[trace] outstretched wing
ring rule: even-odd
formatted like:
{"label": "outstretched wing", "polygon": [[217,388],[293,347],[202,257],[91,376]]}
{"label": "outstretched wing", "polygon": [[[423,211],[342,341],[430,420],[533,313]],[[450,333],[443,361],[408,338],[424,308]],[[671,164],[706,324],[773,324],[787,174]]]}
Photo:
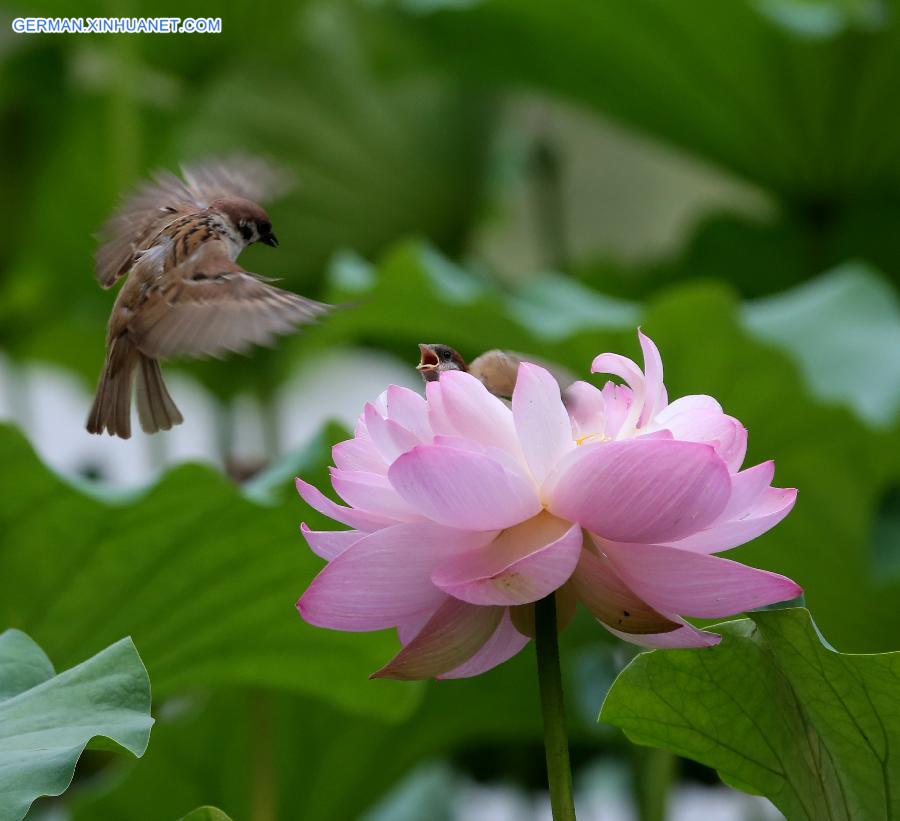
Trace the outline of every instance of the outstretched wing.
{"label": "outstretched wing", "polygon": [[287,172],[274,166],[264,159],[247,155],[236,155],[222,159],[212,159],[182,166],[182,174],[201,207],[205,208],[214,200],[221,197],[238,196],[261,203],[283,195],[291,189],[292,183]]}
{"label": "outstretched wing", "polygon": [[128,326],[129,333],[141,351],[152,358],[166,358],[181,355],[194,356],[222,356],[228,352],[242,352],[254,345],[272,345],[276,335],[289,333],[329,311],[332,307],[273,286],[263,278],[248,272],[219,251],[209,254],[185,272],[173,271],[163,283],[148,288],[141,305]]}
{"label": "outstretched wing", "polygon": [[97,234],[101,244],[95,255],[96,277],[103,287],[110,287],[133,266],[136,253],[145,249],[150,240],[174,219],[206,208],[215,199],[226,196],[238,196],[260,202],[282,194],[290,187],[285,174],[264,160],[248,156],[235,156],[224,159],[212,159],[181,167],[184,180],[167,171],[159,171],[127,197]]}

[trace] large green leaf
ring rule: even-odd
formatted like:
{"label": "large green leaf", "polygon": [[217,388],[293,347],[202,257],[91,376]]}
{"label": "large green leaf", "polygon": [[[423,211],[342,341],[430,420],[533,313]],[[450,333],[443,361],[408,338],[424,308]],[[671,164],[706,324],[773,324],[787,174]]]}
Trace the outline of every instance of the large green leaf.
{"label": "large green leaf", "polygon": [[900,689],[900,652],[871,655],[842,655],[823,642],[805,608],[752,613],[751,617],[715,627],[724,639],[717,647],[701,651],[658,651],[640,655],[622,672],[610,691],[601,711],[601,719],[622,728],[635,743],[661,746],[716,768],[729,784],[767,796],[789,819],[883,821],[900,817],[900,711],[897,706]]}
{"label": "large green leaf", "polygon": [[850,3],[825,3],[842,24],[812,35],[777,12],[802,3],[702,0],[681,3],[650,0],[572,0],[547,4],[541,0],[485,0],[468,3],[405,0],[397,4],[415,8],[414,23],[423,40],[423,51],[435,52],[469,78],[544,88],[618,117],[778,191],[809,200],[895,184],[900,178],[900,161],[894,147],[898,130],[898,113],[885,107],[883,96],[900,82],[900,63],[895,59],[900,35],[895,2],[869,4],[892,9],[864,21],[845,10]]}
{"label": "large green leaf", "polygon": [[[19,433],[0,426],[0,460],[4,464],[0,509],[0,612],[2,619],[33,634],[53,657],[67,663],[96,651],[125,631],[139,643],[158,697],[198,686],[241,682],[315,693],[353,710],[397,717],[408,711],[419,697],[416,686],[385,686],[366,677],[396,649],[396,639],[385,634],[363,635],[323,631],[304,624],[293,607],[307,580],[315,573],[320,561],[308,551],[297,529],[302,516],[318,527],[323,518],[304,510],[289,481],[281,481],[277,500],[267,505],[251,501],[216,471],[208,467],[184,466],[169,473],[159,484],[127,504],[104,503],[68,486],[42,466]],[[323,437],[293,467],[321,480],[328,451]]]}
{"label": "large green leaf", "polygon": [[135,647],[130,638],[122,639],[86,661],[58,675],[43,650],[27,635],[17,630],[8,630],[0,635],[0,819],[11,821],[23,818],[36,797],[60,795],[70,784],[78,760],[87,745],[95,738],[105,738],[140,758],[146,749],[153,720],[150,715],[150,681]]}
{"label": "large green leaf", "polygon": [[861,417],[876,425],[888,426],[896,420],[900,409],[900,304],[892,287],[866,266],[857,263],[845,265],[791,291],[747,304],[741,312],[745,325],[759,338],[777,345],[787,351],[802,369],[812,391],[826,401],[839,401],[854,408]]}
{"label": "large green leaf", "polygon": [[[260,803],[275,807],[274,817],[302,818],[311,821],[362,817],[365,810],[413,769],[432,759],[461,756],[481,762],[482,770],[502,779],[523,765],[540,788],[543,779],[542,734],[533,647],[529,646],[513,660],[481,677],[430,685],[415,712],[401,723],[390,724],[373,716],[352,715],[316,699],[255,691],[218,693],[207,701],[193,702],[159,721],[147,758],[116,782],[117,788],[105,796],[83,794],[77,798],[75,817],[81,821],[113,821],[127,816],[132,821],[153,821],[162,816],[176,817],[184,807],[211,800],[235,818],[251,817]],[[611,752],[623,746],[614,731],[596,723],[596,711],[603,692],[598,690],[598,671],[608,666],[614,676],[628,658],[585,613],[562,636],[572,744],[580,759],[592,754],[604,743]]]}

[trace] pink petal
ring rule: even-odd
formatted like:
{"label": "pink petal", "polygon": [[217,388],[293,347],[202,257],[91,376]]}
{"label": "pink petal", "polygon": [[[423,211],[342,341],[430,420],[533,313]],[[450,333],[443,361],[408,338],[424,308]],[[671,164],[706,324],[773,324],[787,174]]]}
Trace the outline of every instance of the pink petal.
{"label": "pink petal", "polygon": [[537,514],[542,507],[531,482],[484,455],[448,447],[421,445],[398,458],[389,470],[388,478],[397,491],[413,508],[434,521],[451,526],[475,530],[495,530],[513,526]]}
{"label": "pink petal", "polygon": [[565,389],[563,396],[565,406],[571,419],[574,438],[578,439],[590,435],[604,432],[605,402],[602,392],[592,384],[582,381],[576,381]]}
{"label": "pink petal", "polygon": [[397,524],[365,536],[332,560],[315,578],[296,605],[307,622],[320,626],[347,631],[365,631],[383,629],[405,622],[424,611],[436,610],[447,597],[429,581],[436,564],[453,552],[471,549],[489,541],[493,534],[479,534],[453,530],[429,523]]}
{"label": "pink petal", "polygon": [[295,483],[298,493],[309,506],[326,516],[349,527],[366,532],[370,532],[395,523],[393,519],[387,516],[352,509],[337,504],[323,494],[314,486],[297,477]]}
{"label": "pink petal", "polygon": [[385,389],[372,403],[379,414],[383,417],[387,417],[388,413],[388,389]]}
{"label": "pink petal", "polygon": [[444,595],[437,606],[421,612],[412,615],[398,621],[397,627],[397,632],[398,638],[403,646],[408,645],[422,629],[433,616],[439,607],[451,599],[451,597]]}
{"label": "pink petal", "polygon": [[722,411],[721,405],[712,397],[705,395],[688,395],[679,398],[670,403],[656,414],[655,421],[662,426],[666,426],[668,420],[675,416],[688,411],[703,410],[709,410]]}
{"label": "pink petal", "polygon": [[643,393],[645,381],[643,373],[634,361],[624,356],[614,353],[603,353],[594,358],[591,367],[591,373],[602,373],[615,375],[623,379],[636,395]]}
{"label": "pink petal", "polygon": [[674,546],[680,549],[704,553],[717,553],[746,543],[765,533],[784,519],[794,506],[798,490],[791,488],[786,489],[769,487],[764,490],[755,503],[734,518],[727,520],[720,518],[710,526],[696,533],[679,540],[667,540]]}
{"label": "pink petal", "polygon": [[559,385],[552,375],[542,367],[522,362],[519,367],[512,399],[512,407],[515,429],[526,460],[535,481],[540,485],[553,466],[569,451],[575,448],[570,419],[560,397]]}
{"label": "pink petal", "polygon": [[747,446],[747,430],[738,420],[731,417],[725,417],[731,421],[731,438],[724,434],[718,441],[717,451],[732,473],[740,470],[746,456]]}
{"label": "pink petal", "polygon": [[619,354],[605,353],[596,357],[593,362],[591,368],[592,373],[606,373],[616,375],[623,379],[631,389],[630,406],[628,414],[620,426],[629,435],[637,425],[640,416],[644,407],[646,396],[646,391],[644,374],[632,360]]}
{"label": "pink petal", "polygon": [[[481,381],[469,374],[459,371],[448,371],[441,374],[440,387],[444,413],[456,434],[488,446],[498,447],[517,457],[522,455],[511,410],[506,404],[488,391]],[[437,433],[451,433],[451,431],[434,431]]]}
{"label": "pink petal", "polygon": [[604,423],[601,432],[606,438],[611,439],[618,437],[631,413],[632,406],[634,399],[631,389],[625,386],[615,384],[608,381],[603,387],[601,392],[605,403]]}
{"label": "pink petal", "polygon": [[774,475],[775,466],[774,461],[770,460],[732,475],[732,491],[727,505],[717,521],[726,521],[743,516],[747,511],[755,508],[771,485]]}
{"label": "pink petal", "polygon": [[638,334],[644,360],[645,398],[643,407],[638,420],[638,427],[643,427],[660,411],[667,406],[667,393],[663,381],[663,366],[659,352],[654,342],[639,329]]}
{"label": "pink petal", "polygon": [[395,421],[383,418],[370,402],[364,409],[364,419],[370,438],[378,452],[386,462],[391,463],[400,455],[420,443],[419,438]]}
{"label": "pink petal", "polygon": [[591,545],[583,549],[576,569],[572,578],[576,596],[595,617],[606,625],[614,625],[620,631],[630,634],[659,634],[676,629],[679,625],[656,610],[636,595],[622,580],[607,557]]}
{"label": "pink petal", "polygon": [[375,447],[371,440],[367,438],[356,438],[339,443],[332,447],[332,457],[336,466],[343,470],[364,471],[385,474],[387,470],[388,464]]}
{"label": "pink petal", "polygon": [[354,509],[388,517],[392,520],[411,521],[424,518],[400,496],[391,484],[386,476],[366,472],[348,471],[332,468],[331,473],[332,484],[336,493]]}
{"label": "pink petal", "polygon": [[723,510],[731,493],[731,481],[726,466],[709,445],[662,439],[641,438],[632,440],[583,445],[566,457],[546,484],[545,493],[549,501],[548,509],[557,516],[577,522],[589,531],[617,541],[649,542],[670,541],[693,533],[711,523]]}
{"label": "pink petal", "polygon": [[468,661],[448,672],[436,677],[440,679],[455,679],[475,676],[493,668],[513,657],[529,642],[528,638],[517,631],[513,625],[507,610],[492,636]]}
{"label": "pink petal", "polygon": [[642,598],[658,610],[703,618],[718,618],[797,597],[802,593],[802,588],[790,579],[775,573],[754,568],[723,558],[667,546],[639,544],[620,544],[604,541],[599,546],[609,557],[623,581]]}
{"label": "pink petal", "polygon": [[676,439],[687,441],[708,443],[713,446],[732,472],[738,471],[746,454],[747,440],[747,432],[738,420],[717,410],[707,410],[697,409],[669,416],[663,425],[657,418],[656,423],[671,431]]}
{"label": "pink petal", "polygon": [[625,641],[650,649],[677,649],[704,648],[717,645],[721,640],[721,635],[697,629],[675,615],[669,617],[682,626],[677,629],[669,632],[658,634],[629,634],[613,628],[606,624],[602,624],[610,633]]}
{"label": "pink petal", "polygon": [[543,513],[533,519],[503,531],[492,543],[468,552],[452,556],[437,566],[432,576],[432,582],[447,593],[461,600],[480,605],[513,605],[533,602],[546,596],[563,585],[573,572],[581,550],[582,539],[580,527]]}
{"label": "pink petal", "polygon": [[661,429],[643,433],[637,434],[636,439],[663,439],[670,440],[674,439],[672,432],[667,429]]}
{"label": "pink petal", "polygon": [[372,675],[373,678],[390,678],[404,680],[431,678],[453,671],[472,658],[492,637],[505,612],[502,607],[479,607],[451,598],[440,608],[416,636],[384,667]]}
{"label": "pink petal", "polygon": [[433,434],[428,419],[428,409],[424,398],[416,392],[400,386],[392,385],[387,388],[386,398],[388,418],[399,424],[413,434],[422,443],[429,443]]}
{"label": "pink petal", "polygon": [[306,524],[302,522],[301,530],[310,548],[315,554],[328,561],[333,559],[365,535],[358,530],[340,531],[312,531]]}
{"label": "pink petal", "polygon": [[458,433],[448,418],[444,404],[440,381],[427,382],[425,386],[428,418],[429,425],[435,435],[459,436]]}
{"label": "pink petal", "polygon": [[[371,403],[379,415],[383,417],[387,415],[387,391],[385,390]],[[365,408],[358,418],[355,433],[355,437],[360,438],[368,438],[369,434],[365,420]]]}
{"label": "pink petal", "polygon": [[435,435],[432,444],[481,454],[497,462],[507,469],[525,478],[524,468],[521,463],[505,451],[495,447],[486,446],[465,438],[457,436]]}

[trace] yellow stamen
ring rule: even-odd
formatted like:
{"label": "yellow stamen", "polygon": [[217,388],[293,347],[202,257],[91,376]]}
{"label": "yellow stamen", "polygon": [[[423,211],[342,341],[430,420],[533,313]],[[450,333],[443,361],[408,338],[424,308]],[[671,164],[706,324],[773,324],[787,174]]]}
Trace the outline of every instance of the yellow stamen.
{"label": "yellow stamen", "polygon": [[593,441],[604,442],[611,441],[611,438],[599,433],[591,433],[576,439],[576,445],[581,445],[589,441]]}

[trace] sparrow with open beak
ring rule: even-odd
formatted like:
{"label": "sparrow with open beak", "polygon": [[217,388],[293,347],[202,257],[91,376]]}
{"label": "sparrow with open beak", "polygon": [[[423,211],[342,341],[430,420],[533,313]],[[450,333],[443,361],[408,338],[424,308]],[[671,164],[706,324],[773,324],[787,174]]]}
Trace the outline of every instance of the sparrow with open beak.
{"label": "sparrow with open beak", "polygon": [[469,373],[479,379],[491,393],[502,398],[511,398],[516,382],[519,365],[525,361],[544,366],[556,379],[563,390],[575,381],[575,377],[562,367],[527,355],[495,349],[485,352],[467,364],[461,355],[453,348],[447,345],[438,343],[419,343],[420,361],[417,367],[425,382],[438,380],[442,371],[457,370]]}
{"label": "sparrow with open beak", "polygon": [[198,357],[244,351],[252,345],[272,345],[275,334],[284,334],[328,311],[328,306],[273,286],[268,279],[247,271],[235,261],[249,244],[261,243],[274,247],[278,245],[269,217],[257,201],[279,193],[280,173],[259,159],[245,157],[182,167],[184,180],[164,171],[131,195],[100,231],[101,245],[96,254],[96,277],[105,289],[124,276],[126,280],[115,301],[108,325],[106,360],[86,426],[89,432],[129,437],[131,396],[135,382],[138,417],[145,433],[167,430],[184,420],[164,385],[158,360],[179,355]]}

